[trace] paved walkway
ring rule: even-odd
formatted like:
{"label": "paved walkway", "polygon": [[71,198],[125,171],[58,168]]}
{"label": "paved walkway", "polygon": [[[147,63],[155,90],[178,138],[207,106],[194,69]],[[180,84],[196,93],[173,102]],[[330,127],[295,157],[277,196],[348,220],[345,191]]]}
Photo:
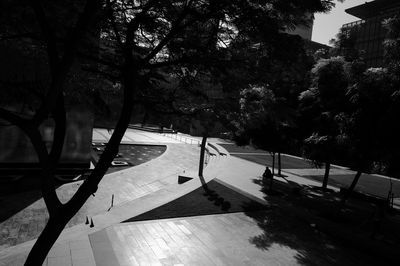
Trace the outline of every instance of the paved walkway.
{"label": "paved walkway", "polygon": [[[290,155],[282,154],[282,168],[284,175],[288,175],[287,179],[305,185],[321,186],[325,169],[323,168],[315,168],[307,161],[302,158]],[[400,198],[400,180],[374,174],[362,174],[356,187],[355,190],[382,198],[387,198],[391,186],[395,198]],[[231,154],[232,156],[243,159],[247,161],[253,162],[259,165],[272,165],[272,160],[270,154],[261,150],[256,150],[244,147],[238,147],[232,144],[222,144]],[[356,172],[345,167],[337,166],[331,166],[328,184],[332,187],[330,188],[338,189],[342,187],[348,187],[351,183],[356,173]],[[260,175],[263,171],[260,168]]]}
{"label": "paved walkway", "polygon": [[[145,141],[153,143],[166,143],[169,147],[164,155],[148,163],[106,176],[101,183],[95,198],[91,198],[71,223],[69,228],[65,229],[46,260],[45,265],[74,266],[102,265],[108,259],[116,259],[119,265],[273,265],[304,265],[304,249],[287,245],[276,245],[274,241],[265,249],[248,240],[255,236],[269,237],[260,228],[260,221],[252,219],[244,214],[219,215],[161,221],[141,222],[124,225],[117,225],[122,221],[155,208],[186,194],[201,186],[202,182],[196,176],[199,149],[197,145],[186,145],[187,141],[180,140],[154,133],[130,130],[123,140],[127,143],[137,143]],[[204,183],[216,177],[228,186],[261,202],[268,203],[268,199],[255,181],[260,178],[265,166],[228,155],[229,156],[211,156],[209,165],[206,169]],[[29,241],[10,248],[0,250],[0,265],[21,265],[34,241]],[[300,176],[303,174],[309,175],[310,171],[304,170],[299,176],[294,169],[283,172],[286,176],[283,182],[294,182],[304,185],[320,186],[320,182]],[[95,129],[93,142],[106,142],[110,132],[103,129]],[[66,200],[80,184],[74,183],[61,188],[59,192]],[[194,177],[192,181],[180,185],[176,183],[178,174]],[[86,215],[92,216],[96,227],[90,228],[82,222]],[[108,212],[112,194],[115,194],[114,207]],[[116,255],[99,259],[110,251]],[[351,262],[347,265],[354,265],[351,260],[344,260]],[[92,249],[95,242],[97,247]],[[88,242],[92,240],[92,247]],[[20,216],[26,217],[26,213]]]}
{"label": "paved walkway", "polygon": [[[153,221],[138,222],[127,224],[122,224],[108,228],[103,232],[99,232],[90,236],[91,241],[97,266],[122,265],[202,265],[206,266],[221,265],[301,265],[300,258],[310,256],[296,248],[276,242],[266,243],[263,249],[254,244],[261,235],[268,234],[251,218],[243,213],[232,213],[234,214],[211,215]],[[99,243],[105,244],[104,249],[98,247]]]}
{"label": "paved walkway", "polygon": [[[171,143],[182,144],[182,142],[173,138],[165,136],[161,134],[153,133],[139,130],[135,129],[127,129],[127,130],[121,142],[122,143],[140,143],[138,144],[145,143],[149,144],[151,143],[158,144],[167,143]],[[93,131],[93,142],[107,142],[111,136],[112,131],[106,129],[96,128]]]}
{"label": "paved walkway", "polygon": [[[45,265],[94,265],[93,257],[90,251],[86,257],[82,258],[82,254],[74,255],[82,244],[88,242],[88,235],[111,225],[118,223],[164,204],[188,193],[201,186],[202,181],[197,178],[182,185],[178,185],[178,175],[193,177],[197,175],[199,152],[199,145],[189,145],[155,133],[144,132],[140,135],[145,135],[147,140],[152,139],[152,144],[166,143],[168,148],[166,152],[161,156],[147,163],[122,171],[107,175],[103,178],[95,197],[91,197],[62,233],[47,259]],[[0,265],[22,265],[29,250],[35,241],[31,240],[11,247],[0,250]],[[17,214],[13,218],[13,224],[19,226],[30,219],[26,217],[32,209],[44,209],[44,202],[40,199]],[[63,185],[56,193],[65,201],[76,190],[80,182]],[[213,165],[217,159],[211,156],[204,171],[206,176],[214,176],[218,169]],[[91,228],[83,223],[86,215],[93,218],[96,227]],[[115,194],[114,207],[109,210],[112,194]],[[106,138],[97,137],[96,142],[105,142]],[[46,214],[40,216],[44,225]],[[211,178],[205,177],[204,182],[208,182]],[[99,130],[106,136],[107,131]],[[32,234],[30,240],[38,235]]]}
{"label": "paved walkway", "polygon": [[[130,138],[128,143],[153,144],[158,144],[163,143],[168,145],[166,152],[159,157],[151,161],[138,166],[114,173],[105,176],[101,182],[95,197],[90,197],[89,199],[73,219],[68,223],[67,227],[83,224],[87,216],[91,217],[101,213],[107,212],[111,204],[111,198],[114,194],[114,208],[136,199],[157,191],[173,183],[177,183],[177,175],[198,167],[198,160],[199,148],[195,145],[187,145],[182,143],[160,135],[146,132],[139,132],[129,129],[127,134]],[[48,217],[47,211],[43,200],[37,195],[37,201],[34,196],[32,202],[27,202],[25,206],[0,224],[1,240],[0,251],[7,248],[36,238],[43,229]],[[81,184],[82,181],[72,183],[63,185],[57,189],[57,193],[61,200],[65,202],[69,199]],[[95,129],[93,134],[95,138],[95,135],[101,132],[103,137],[97,136],[93,141],[100,142],[106,142],[109,136],[107,130]],[[20,200],[26,196],[26,192],[9,198],[8,204],[17,204],[20,209]]]}
{"label": "paved walkway", "polygon": [[[356,252],[339,246],[322,236],[311,227],[287,213],[280,213],[280,217],[268,212],[250,214],[244,213],[238,213],[198,216],[168,219],[145,221],[116,225],[89,236],[97,266],[142,265],[201,265],[205,266],[222,265],[282,266],[295,265],[344,265],[354,266],[363,265],[375,265],[366,256],[362,257]],[[289,228],[285,227],[288,223],[279,223],[283,217],[294,227]],[[299,235],[296,231],[300,229],[306,231]]]}

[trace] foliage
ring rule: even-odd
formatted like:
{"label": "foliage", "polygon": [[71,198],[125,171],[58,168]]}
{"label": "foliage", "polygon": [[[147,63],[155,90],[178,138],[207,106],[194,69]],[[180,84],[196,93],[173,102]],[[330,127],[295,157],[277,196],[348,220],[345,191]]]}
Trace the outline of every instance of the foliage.
{"label": "foliage", "polygon": [[335,38],[330,41],[333,46],[330,52],[331,56],[343,56],[346,61],[353,61],[362,58],[363,52],[356,48],[357,36],[361,26],[357,25],[350,28],[341,28]]}
{"label": "foliage", "polygon": [[[2,34],[1,39],[5,41],[5,46],[22,47],[17,53],[24,54],[26,48],[29,52],[28,57],[38,54],[40,65],[45,71],[45,82],[42,82],[44,94],[32,108],[32,116],[24,117],[6,108],[0,110],[2,118],[20,127],[32,141],[41,163],[43,184],[42,189],[44,199],[50,215],[48,223],[29,254],[26,265],[41,265],[50,249],[65,226],[92,194],[96,192],[98,185],[118,151],[118,146],[130,121],[133,104],[137,103],[152,102],[157,94],[164,99],[157,104],[173,106],[176,90],[163,85],[167,77],[176,75],[184,68],[191,72],[214,73],[223,72],[224,64],[230,61],[235,44],[244,47],[249,47],[256,43],[268,44],[269,51],[278,51],[278,47],[282,44],[281,31],[296,24],[305,23],[303,14],[329,10],[333,1],[327,0],[299,1],[295,0],[285,1],[244,1],[240,0],[202,1],[161,1],[157,0],[137,1],[113,1],[109,0],[102,2],[93,0],[44,1],[30,1],[30,7],[9,1],[3,2],[1,21]],[[123,95],[120,114],[111,138],[92,173],[82,184],[68,202],[62,203],[56,194],[53,180],[54,172],[63,143],[65,128],[64,96],[73,90],[73,80],[85,80],[87,76],[96,82],[103,78],[111,90],[115,88],[120,89]],[[42,121],[52,113],[54,117],[56,130],[52,152],[48,152],[38,129]],[[268,94],[275,111],[281,116],[286,112],[277,112],[282,100],[278,93]],[[285,123],[268,117],[281,129],[286,127]],[[250,64],[245,60],[238,61],[250,70]],[[2,90],[10,90],[13,88],[2,82]],[[7,43],[11,39],[16,42]]]}
{"label": "foliage", "polygon": [[273,152],[277,152],[282,150],[284,144],[287,144],[287,133],[293,125],[293,110],[285,104],[285,99],[277,97],[270,88],[253,86],[241,92],[240,106],[241,112],[240,123],[242,132],[237,136],[238,140],[251,141],[251,143],[257,147]]}
{"label": "foliage", "polygon": [[305,140],[306,148],[306,157],[314,160],[319,164],[322,162],[331,162],[333,158],[337,157],[337,137],[340,132],[338,128],[337,119],[342,113],[347,111],[348,107],[346,96],[348,85],[348,66],[342,57],[334,57],[327,59],[320,59],[311,71],[312,77],[312,81],[311,88],[301,93],[299,97],[300,105],[300,111],[302,115],[302,121],[306,121],[303,125],[309,133]]}
{"label": "foliage", "polygon": [[384,43],[384,57],[387,65],[394,71],[398,71],[400,62],[400,16],[398,15],[384,21],[383,24],[387,31],[386,37]]}
{"label": "foliage", "polygon": [[370,170],[372,163],[381,161],[384,157],[387,150],[385,143],[389,144],[386,139],[387,133],[391,126],[393,115],[391,112],[392,98],[393,88],[389,85],[390,80],[387,70],[383,68],[370,68],[365,71],[358,82],[352,86],[348,93],[352,105],[352,109],[348,118],[348,121],[344,128],[350,143],[352,158],[352,164],[356,167],[365,170]]}

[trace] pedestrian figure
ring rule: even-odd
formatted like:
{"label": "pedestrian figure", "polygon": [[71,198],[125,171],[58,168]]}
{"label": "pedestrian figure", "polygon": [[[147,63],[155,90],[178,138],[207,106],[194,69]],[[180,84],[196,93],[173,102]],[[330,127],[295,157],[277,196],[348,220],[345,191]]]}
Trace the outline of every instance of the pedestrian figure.
{"label": "pedestrian figure", "polygon": [[267,180],[271,180],[273,178],[272,173],[269,168],[270,167],[266,167],[266,168],[262,176],[263,178],[263,183],[265,184]]}

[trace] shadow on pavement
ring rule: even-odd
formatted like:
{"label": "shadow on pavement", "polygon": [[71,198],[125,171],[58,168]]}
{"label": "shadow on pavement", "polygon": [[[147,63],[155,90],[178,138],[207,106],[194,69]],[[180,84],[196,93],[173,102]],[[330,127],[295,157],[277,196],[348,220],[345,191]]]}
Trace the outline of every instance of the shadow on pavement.
{"label": "shadow on pavement", "polygon": [[273,249],[277,245],[297,251],[295,258],[300,265],[391,265],[397,257],[395,252],[389,252],[388,248],[393,251],[398,250],[399,243],[390,246],[383,241],[371,239],[371,233],[373,229],[374,205],[352,201],[344,211],[339,208],[339,193],[323,192],[318,188],[309,187],[283,183],[275,180],[272,188],[280,193],[271,193],[267,187],[262,186],[261,180],[253,180],[260,185],[265,193],[265,199],[271,207],[268,211],[246,211],[246,215],[254,219],[264,233],[251,237],[250,242],[260,249],[267,250]]}
{"label": "shadow on pavement", "polygon": [[123,222],[130,222],[146,220],[161,219],[192,216],[203,215],[217,214],[237,212],[242,212],[249,210],[249,206],[254,211],[266,209],[266,206],[254,201],[247,197],[223,185],[216,181],[212,180],[206,184],[207,189],[203,186],[177,199],[150,211],[129,219]]}

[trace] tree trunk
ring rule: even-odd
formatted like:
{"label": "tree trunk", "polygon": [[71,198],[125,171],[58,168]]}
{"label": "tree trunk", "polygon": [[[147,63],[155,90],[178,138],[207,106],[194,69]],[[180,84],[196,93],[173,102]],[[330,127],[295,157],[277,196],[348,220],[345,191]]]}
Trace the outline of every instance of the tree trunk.
{"label": "tree trunk", "polygon": [[273,152],[272,155],[272,174],[274,177],[275,173],[275,152]]}
{"label": "tree trunk", "polygon": [[66,217],[60,217],[66,214],[61,214],[59,218],[58,215],[54,217],[50,217],[44,229],[35,243],[28,256],[26,261],[24,265],[27,266],[33,266],[42,265],[48,253],[56,241],[71,217],[65,218]]}
{"label": "tree trunk", "polygon": [[204,160],[205,156],[205,148],[207,140],[207,134],[204,134],[202,138],[201,149],[200,154],[199,171],[199,177],[203,177]]}
{"label": "tree trunk", "polygon": [[351,195],[354,190],[356,185],[357,185],[358,181],[361,176],[362,172],[361,170],[358,170],[350,186],[347,190],[347,191],[344,196],[342,200],[342,205],[344,205]]}
{"label": "tree trunk", "polygon": [[281,154],[282,153],[278,152],[278,176],[279,176],[283,175],[281,173]]}
{"label": "tree trunk", "polygon": [[323,181],[322,187],[325,191],[327,188],[329,175],[330,169],[330,164],[331,163],[327,162],[325,164],[325,171]]}
{"label": "tree trunk", "polygon": [[[132,71],[127,72],[124,77],[127,81],[125,83],[123,104],[120,116],[114,131],[104,151],[100,157],[99,161],[92,173],[82,184],[69,201],[62,206],[51,208],[47,205],[50,214],[50,218],[44,230],[41,234],[31,250],[25,263],[25,265],[42,265],[48,253],[67,223],[79,210],[87,200],[97,189],[98,184],[105,174],[115,156],[118,152],[118,147],[129,124],[133,107],[132,101],[133,99],[133,92],[135,89],[135,78],[131,75]],[[47,170],[46,166],[43,171]],[[56,195],[55,190],[53,190],[54,194]]]}

